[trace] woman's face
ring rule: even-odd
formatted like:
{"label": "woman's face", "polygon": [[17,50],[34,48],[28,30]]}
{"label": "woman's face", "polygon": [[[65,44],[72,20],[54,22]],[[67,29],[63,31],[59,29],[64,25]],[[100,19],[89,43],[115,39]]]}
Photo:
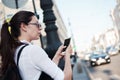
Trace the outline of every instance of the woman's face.
{"label": "woman's face", "polygon": [[41,26],[41,25],[38,20],[36,16],[33,16],[31,21],[28,23],[28,27],[27,32],[30,40],[35,40],[39,39],[42,27]]}

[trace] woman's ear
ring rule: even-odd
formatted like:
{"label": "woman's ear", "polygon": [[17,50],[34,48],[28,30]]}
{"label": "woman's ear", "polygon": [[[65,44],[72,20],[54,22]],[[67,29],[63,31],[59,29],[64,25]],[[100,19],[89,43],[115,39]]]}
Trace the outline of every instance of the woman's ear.
{"label": "woman's ear", "polygon": [[23,23],[21,23],[21,30],[25,32],[27,32],[27,25]]}

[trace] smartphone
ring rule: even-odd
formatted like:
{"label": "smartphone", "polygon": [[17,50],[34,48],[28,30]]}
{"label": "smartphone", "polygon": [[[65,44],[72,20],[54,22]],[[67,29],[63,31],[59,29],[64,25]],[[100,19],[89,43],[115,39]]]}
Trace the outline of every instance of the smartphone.
{"label": "smartphone", "polygon": [[65,46],[67,46],[63,49],[63,53],[64,52],[70,43],[71,38],[67,38],[66,40],[65,38],[64,45]]}

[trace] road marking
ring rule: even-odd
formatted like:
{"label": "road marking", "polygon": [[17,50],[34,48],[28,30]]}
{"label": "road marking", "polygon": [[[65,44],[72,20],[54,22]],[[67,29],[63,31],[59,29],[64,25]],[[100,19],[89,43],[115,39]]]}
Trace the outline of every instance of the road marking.
{"label": "road marking", "polygon": [[120,80],[120,76],[116,74],[114,74],[110,76],[110,79],[115,80]]}
{"label": "road marking", "polygon": [[93,79],[96,80],[103,80],[100,78],[95,78],[97,79]]}

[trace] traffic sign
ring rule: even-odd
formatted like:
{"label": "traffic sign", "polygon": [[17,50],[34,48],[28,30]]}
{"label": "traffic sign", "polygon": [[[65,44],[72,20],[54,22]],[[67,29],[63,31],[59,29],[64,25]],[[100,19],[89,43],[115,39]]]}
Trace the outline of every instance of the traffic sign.
{"label": "traffic sign", "polygon": [[28,1],[29,0],[2,0],[2,3],[6,6],[10,8],[17,9],[24,6]]}

